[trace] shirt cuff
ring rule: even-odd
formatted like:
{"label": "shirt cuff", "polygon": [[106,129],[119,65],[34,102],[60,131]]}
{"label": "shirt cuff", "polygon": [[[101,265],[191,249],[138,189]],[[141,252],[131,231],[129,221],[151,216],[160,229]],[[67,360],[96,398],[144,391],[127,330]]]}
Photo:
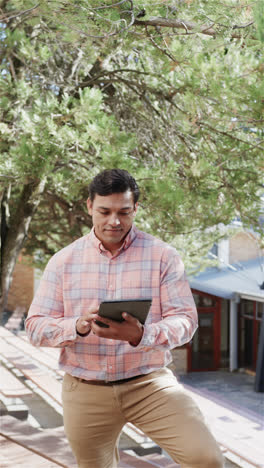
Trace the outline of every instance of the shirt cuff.
{"label": "shirt cuff", "polygon": [[74,343],[77,337],[76,328],[76,319],[68,318],[70,319],[65,319],[63,322],[63,329],[61,335],[60,342],[56,342],[56,346],[62,347],[69,346]]}
{"label": "shirt cuff", "polygon": [[143,326],[143,333],[141,339],[138,344],[134,344],[133,342],[129,342],[130,346],[131,346],[135,348],[141,347],[142,342],[145,332],[145,326]]}
{"label": "shirt cuff", "polygon": [[156,337],[157,333],[156,332],[156,328],[153,323],[150,325],[144,326],[144,330],[143,333],[141,340],[137,346],[136,347],[141,349],[143,350],[144,348],[148,349],[153,347],[155,344]]}

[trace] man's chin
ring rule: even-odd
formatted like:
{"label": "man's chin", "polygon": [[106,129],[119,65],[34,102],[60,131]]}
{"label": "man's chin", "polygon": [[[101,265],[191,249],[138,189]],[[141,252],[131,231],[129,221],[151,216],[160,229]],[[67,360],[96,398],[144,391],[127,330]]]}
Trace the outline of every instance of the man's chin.
{"label": "man's chin", "polygon": [[107,241],[112,243],[114,244],[118,244],[122,241],[123,237],[123,235],[110,235],[112,236],[107,236]]}
{"label": "man's chin", "polygon": [[121,230],[116,231],[112,230],[106,230],[105,233],[105,235],[109,236],[118,237],[118,236],[122,237],[123,235],[123,231]]}

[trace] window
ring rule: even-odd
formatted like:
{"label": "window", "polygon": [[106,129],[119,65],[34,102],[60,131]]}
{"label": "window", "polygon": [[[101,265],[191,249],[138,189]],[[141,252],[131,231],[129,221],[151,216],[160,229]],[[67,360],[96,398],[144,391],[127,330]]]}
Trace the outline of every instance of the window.
{"label": "window", "polygon": [[215,302],[213,298],[208,296],[204,296],[197,294],[193,294],[194,300],[197,308],[198,307],[205,307],[203,308],[209,307],[213,307],[215,306]]}
{"label": "window", "polygon": [[254,302],[246,300],[242,300],[241,305],[241,312],[242,316],[247,318],[252,319],[254,318]]}
{"label": "window", "polygon": [[217,257],[218,257],[218,244],[216,243],[215,242],[213,246],[210,250],[210,254],[211,253]]}
{"label": "window", "polygon": [[258,321],[262,321],[262,317],[264,312],[264,303],[257,302],[256,305],[256,320]]}
{"label": "window", "polygon": [[244,368],[248,368],[253,370],[257,369],[256,368],[257,357],[260,334],[261,322],[264,311],[264,303],[242,299],[240,305],[240,318],[239,322],[240,326],[239,330],[239,366]]}

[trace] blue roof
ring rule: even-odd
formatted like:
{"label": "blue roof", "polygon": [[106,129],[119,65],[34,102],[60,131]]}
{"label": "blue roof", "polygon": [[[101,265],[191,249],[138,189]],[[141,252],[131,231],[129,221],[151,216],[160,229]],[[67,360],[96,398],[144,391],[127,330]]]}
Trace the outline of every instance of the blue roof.
{"label": "blue roof", "polygon": [[264,257],[262,257],[257,259],[241,262],[222,268],[210,268],[195,276],[188,278],[192,289],[194,289],[227,299],[233,299],[238,296],[242,297],[247,296],[254,298],[255,295],[255,300],[264,301],[264,290],[259,288],[264,282]]}

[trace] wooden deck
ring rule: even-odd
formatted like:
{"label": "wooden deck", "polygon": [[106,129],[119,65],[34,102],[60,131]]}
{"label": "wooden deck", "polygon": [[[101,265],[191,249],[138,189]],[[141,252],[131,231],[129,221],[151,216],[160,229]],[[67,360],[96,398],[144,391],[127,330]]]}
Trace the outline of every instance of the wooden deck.
{"label": "wooden deck", "polygon": [[1,365],[0,370],[0,393],[6,397],[9,398],[19,397],[27,395],[32,395],[32,391],[28,388],[17,378],[7,369]]}
{"label": "wooden deck", "polygon": [[[0,378],[0,396],[16,405],[23,396],[28,397],[35,392],[40,391],[41,397],[52,407],[57,406],[62,413],[61,401],[62,373],[58,368],[58,361],[59,349],[43,348],[36,348],[30,344],[26,336],[17,336],[5,328],[0,326],[0,359],[3,365]],[[40,430],[33,427],[27,422],[20,421],[7,415],[2,415],[0,426],[0,442],[1,446],[0,461],[1,468],[31,467],[38,468],[59,466],[73,468],[77,466],[62,428]],[[154,467],[181,468],[164,456],[154,453],[138,457],[134,452],[120,450],[120,468],[149,468]],[[131,424],[127,424],[124,429],[124,433],[136,444],[143,449],[155,444],[140,431]],[[231,451],[227,442],[221,446],[225,450],[224,445]],[[252,467],[260,467],[251,463]],[[244,457],[244,460],[250,463],[250,461]],[[234,452],[239,456],[239,452]]]}
{"label": "wooden deck", "polygon": [[[59,428],[51,430],[40,430],[32,427],[26,422],[22,422],[9,416],[4,416],[1,418],[0,441],[1,447],[0,464],[1,468],[27,467],[32,466],[35,468],[49,467],[53,468],[59,466],[66,468],[78,468],[65,436],[63,428]],[[165,457],[158,454],[153,454],[143,457],[124,451],[120,451],[120,459],[119,468],[150,468],[156,467],[179,468],[179,465],[174,464]]]}
{"label": "wooden deck", "polygon": [[[23,451],[24,456],[19,459],[25,461],[25,466],[29,467],[34,465],[34,468],[45,466],[60,466],[73,468],[78,467],[70,449],[64,433],[63,428],[47,430],[42,430],[34,428],[27,422],[22,422],[9,416],[3,416],[1,419],[1,427],[0,432],[1,436],[4,441],[4,447],[6,447],[6,452],[13,455],[8,457],[10,467],[23,466],[18,463],[16,465],[14,458],[21,456]],[[1,450],[1,454],[6,453]],[[26,466],[26,460],[28,460],[28,464]],[[35,461],[33,464],[33,458]]]}
{"label": "wooden deck", "polygon": [[[61,407],[62,372],[58,368],[59,349],[43,348],[36,348],[30,344],[26,336],[21,337],[16,335],[6,328],[0,327],[0,359],[3,363],[0,384],[0,394],[14,402],[14,397],[21,397],[33,394],[34,388],[40,390],[43,398],[48,402],[52,400]],[[41,430],[33,427],[27,422],[6,415],[1,417],[0,439],[1,447],[0,464],[1,468],[27,467],[32,466],[36,468],[60,466],[70,468],[77,468],[76,462],[66,439],[63,428]],[[180,465],[172,464],[166,457],[156,454],[152,454],[147,457],[139,457],[131,451],[120,451],[120,468],[144,468],[159,467],[178,468]],[[126,429],[130,437],[142,445],[152,443],[143,433],[129,424]],[[13,374],[18,371],[23,375],[24,383]]]}

